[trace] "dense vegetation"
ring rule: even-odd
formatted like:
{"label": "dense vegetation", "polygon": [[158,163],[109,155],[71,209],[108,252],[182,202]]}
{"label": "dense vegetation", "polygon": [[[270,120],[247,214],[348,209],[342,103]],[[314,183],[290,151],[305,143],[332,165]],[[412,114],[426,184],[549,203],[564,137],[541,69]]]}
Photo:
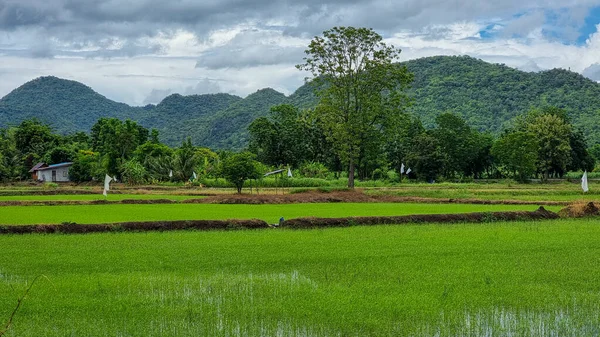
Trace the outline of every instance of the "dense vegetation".
{"label": "dense vegetation", "polygon": [[[248,144],[247,127],[256,117],[267,116],[271,106],[286,103],[303,109],[315,107],[317,101],[310,84],[304,85],[288,97],[271,89],[264,89],[243,99],[227,94],[185,96],[172,95],[156,106],[133,107],[111,101],[78,82],[64,80],[53,77],[42,77],[22,85],[0,100],[0,127],[15,125],[26,119],[34,117],[51,125],[56,132],[64,134],[80,131],[87,132],[98,119],[103,117],[135,120],[147,128],[157,128],[160,132],[162,141],[171,146],[179,144],[189,136],[194,144],[215,149],[242,149]],[[572,121],[575,129],[581,129],[590,145],[600,143],[600,85],[573,72],[557,69],[536,73],[526,73],[503,65],[491,64],[465,56],[461,57],[438,56],[408,61],[403,63],[415,77],[409,92],[415,103],[412,107],[413,114],[421,119],[426,128],[434,126],[436,117],[445,112],[452,112],[464,118],[468,125],[479,131],[488,131],[498,136],[506,126],[510,126],[514,118],[533,107],[554,106],[564,109]]]}

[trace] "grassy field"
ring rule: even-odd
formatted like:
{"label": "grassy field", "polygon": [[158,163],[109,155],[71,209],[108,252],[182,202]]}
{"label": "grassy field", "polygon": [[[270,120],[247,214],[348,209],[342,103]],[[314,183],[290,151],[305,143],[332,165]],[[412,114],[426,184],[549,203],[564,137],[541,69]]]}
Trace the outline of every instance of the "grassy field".
{"label": "grassy field", "polygon": [[80,235],[22,235],[0,236],[0,318],[8,317],[16,302],[16,298],[37,275],[47,275],[34,286],[16,317],[8,337],[61,336],[424,336],[598,336],[600,317],[600,224],[597,220],[557,220],[544,222],[444,225],[378,226],[296,231],[284,230],[217,232],[112,233]]}
{"label": "grassy field", "polygon": [[[312,216],[317,217],[384,216],[418,214],[429,214],[526,210],[533,211],[538,207],[530,205],[483,205],[461,204],[428,204],[406,203],[312,203],[308,204],[265,204],[261,205],[195,204],[166,204],[132,205],[126,204],[50,206],[6,206],[0,207],[0,224],[18,225],[27,224],[56,224],[64,222],[89,223],[104,223],[134,221],[181,220],[208,219],[212,220],[225,219],[249,219],[253,218],[262,219],[270,223],[277,223],[281,216],[287,219]],[[547,206],[549,210],[558,211],[561,206]]]}
{"label": "grassy field", "polygon": [[167,194],[109,194],[106,198],[101,194],[81,194],[69,195],[67,194],[63,195],[57,194],[59,195],[24,195],[0,196],[0,201],[27,201],[31,200],[40,201],[66,201],[77,200],[86,201],[99,200],[118,201],[128,199],[142,200],[165,199],[178,201],[180,200],[202,198],[202,196],[191,196]]}
{"label": "grassy field", "polygon": [[600,189],[590,183],[590,192],[583,193],[579,184],[566,183],[548,184],[501,184],[497,183],[489,184],[472,183],[466,184],[445,183],[437,184],[407,184],[397,187],[369,188],[365,189],[366,193],[378,195],[392,195],[414,197],[468,199],[499,200],[549,201],[561,201],[600,200]]}

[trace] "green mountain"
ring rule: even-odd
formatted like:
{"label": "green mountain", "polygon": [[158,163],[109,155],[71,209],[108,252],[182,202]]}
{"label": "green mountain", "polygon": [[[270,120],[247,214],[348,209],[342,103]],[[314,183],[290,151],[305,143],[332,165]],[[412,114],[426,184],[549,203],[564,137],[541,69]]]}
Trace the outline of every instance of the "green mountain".
{"label": "green mountain", "polygon": [[[178,145],[189,135],[197,144],[202,135],[197,128],[198,122],[211,119],[217,113],[226,109],[233,104],[244,100],[240,97],[228,94],[220,93],[216,94],[197,95],[183,96],[179,94],[173,94],[163,99],[157,106],[149,108],[147,114],[138,120],[142,125],[159,130],[161,139],[164,142],[171,145]],[[209,138],[206,143],[212,145]]]}
{"label": "green mountain", "polygon": [[510,124],[514,117],[527,111],[531,108],[550,105],[565,109],[576,127],[581,128],[591,143],[600,143],[600,84],[586,78],[580,74],[560,69],[554,69],[537,73],[525,72],[503,65],[489,63],[466,56],[439,56],[413,60],[403,63],[415,76],[410,93],[414,100],[413,113],[419,116],[426,126],[432,126],[436,116],[443,112],[453,112],[461,116],[472,126],[482,131],[490,131],[496,135]]}
{"label": "green mountain", "polygon": [[218,149],[241,149],[246,146],[248,139],[248,126],[255,119],[268,114],[272,106],[286,103],[286,96],[270,88],[259,90],[243,99],[235,102],[225,109],[212,114],[189,120],[179,133],[191,135],[194,143],[200,145]]}
{"label": "green mountain", "polygon": [[[241,149],[247,144],[247,127],[255,118],[267,115],[271,106],[284,103],[292,104],[302,108],[314,107],[317,101],[311,84],[305,84],[288,97],[272,89],[262,89],[244,98],[226,94],[184,96],[177,94],[171,95],[155,106],[133,107],[107,99],[81,83],[50,77],[42,77],[29,82],[18,88],[0,100],[0,127],[18,124],[24,119],[35,117],[50,124],[59,132],[88,131],[100,117],[130,118],[149,128],[157,128],[160,132],[162,141],[176,147],[188,136],[192,138],[194,144],[219,149]],[[433,126],[436,115],[450,111],[462,116],[471,125],[482,131],[488,131],[497,134],[510,124],[514,117],[527,111],[532,107],[551,105],[566,109],[574,124],[583,130],[591,144],[600,142],[600,85],[578,74],[565,70],[557,69],[536,73],[530,73],[464,56],[453,57],[440,56],[417,59],[402,63],[416,76],[409,93],[415,99],[411,111],[422,119],[426,126]]]}
{"label": "green mountain", "polygon": [[130,107],[126,104],[114,102],[99,94],[87,86],[78,82],[51,77],[40,77],[29,82],[14,90],[0,100],[0,127],[17,124],[26,119],[35,117],[53,126],[55,130],[61,133],[69,133],[83,130],[88,131],[97,120],[102,117],[111,117],[137,119],[144,113],[143,109]]}

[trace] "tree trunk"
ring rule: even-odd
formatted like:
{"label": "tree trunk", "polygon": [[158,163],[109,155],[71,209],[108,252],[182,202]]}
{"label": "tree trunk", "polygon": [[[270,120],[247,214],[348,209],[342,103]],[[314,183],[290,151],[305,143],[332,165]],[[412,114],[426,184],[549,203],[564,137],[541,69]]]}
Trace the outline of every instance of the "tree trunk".
{"label": "tree trunk", "polygon": [[354,162],[351,158],[349,165],[348,176],[348,188],[350,189],[354,189],[354,181],[355,167]]}

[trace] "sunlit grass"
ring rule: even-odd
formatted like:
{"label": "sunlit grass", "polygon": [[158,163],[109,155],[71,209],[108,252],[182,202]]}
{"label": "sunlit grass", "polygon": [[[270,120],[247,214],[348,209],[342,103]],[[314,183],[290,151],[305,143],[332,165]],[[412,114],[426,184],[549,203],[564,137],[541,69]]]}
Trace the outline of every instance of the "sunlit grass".
{"label": "sunlit grass", "polygon": [[[260,205],[238,204],[160,204],[138,205],[123,204],[95,205],[43,206],[8,206],[0,207],[0,224],[18,225],[27,224],[56,224],[64,222],[88,223],[107,223],[132,221],[195,220],[206,219],[210,220],[229,219],[261,219],[271,223],[277,223],[281,216],[287,219],[312,216],[317,217],[381,216],[388,216],[418,214],[430,214],[524,210],[533,211],[538,207],[530,205],[492,205],[446,204],[388,203],[308,203],[306,204],[264,204]],[[545,207],[557,212],[561,207],[555,206]]]}

